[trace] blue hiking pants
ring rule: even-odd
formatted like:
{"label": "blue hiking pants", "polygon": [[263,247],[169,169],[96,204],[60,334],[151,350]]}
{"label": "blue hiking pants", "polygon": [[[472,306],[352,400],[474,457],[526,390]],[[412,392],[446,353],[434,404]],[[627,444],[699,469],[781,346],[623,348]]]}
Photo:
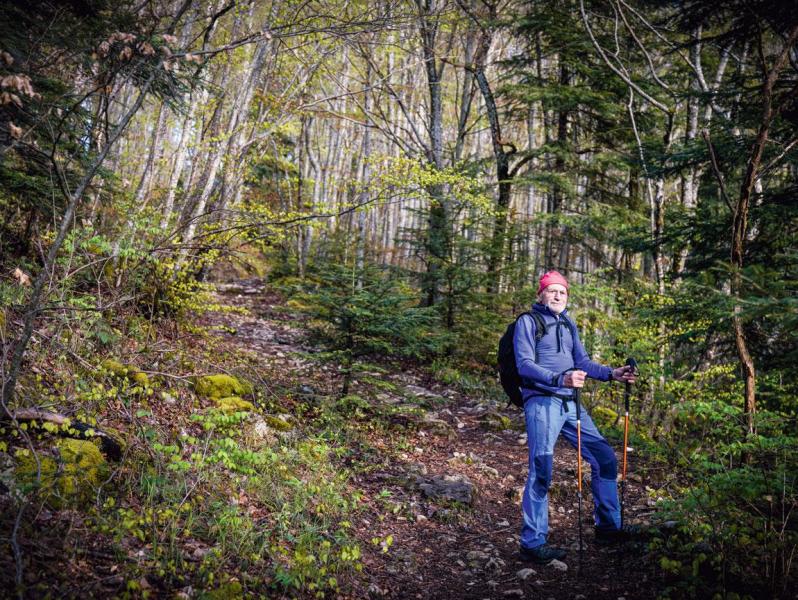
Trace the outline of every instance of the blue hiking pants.
{"label": "blue hiking pants", "polygon": [[[521,545],[526,548],[534,548],[545,543],[548,532],[548,490],[551,482],[554,445],[560,433],[576,448],[577,441],[575,402],[569,401],[567,412],[561,400],[555,397],[532,397],[525,404],[525,415],[529,454],[529,472],[522,501],[523,523],[521,534]],[[615,530],[620,527],[620,512],[617,490],[617,461],[614,451],[601,435],[587,412],[581,410],[581,424],[582,456],[590,465],[595,524],[598,529]]]}

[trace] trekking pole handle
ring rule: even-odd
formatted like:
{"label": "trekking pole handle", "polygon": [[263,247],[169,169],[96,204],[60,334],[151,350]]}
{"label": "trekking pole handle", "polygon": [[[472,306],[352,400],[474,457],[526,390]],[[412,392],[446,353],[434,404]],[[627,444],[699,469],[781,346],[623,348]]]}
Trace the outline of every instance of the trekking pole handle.
{"label": "trekking pole handle", "polygon": [[581,413],[580,392],[580,388],[574,388],[574,399],[576,407],[576,415],[577,421],[581,421]]}

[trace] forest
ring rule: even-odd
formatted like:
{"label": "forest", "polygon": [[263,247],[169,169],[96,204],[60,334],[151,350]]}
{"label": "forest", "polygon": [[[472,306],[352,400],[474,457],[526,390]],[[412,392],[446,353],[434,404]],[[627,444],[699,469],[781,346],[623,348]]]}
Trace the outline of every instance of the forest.
{"label": "forest", "polygon": [[[798,9],[786,0],[5,0],[0,12],[0,598],[567,598],[794,599],[798,576],[798,51]],[[568,311],[592,360],[616,368],[634,358],[639,374],[634,384],[587,381],[580,402],[617,454],[622,519],[641,528],[633,541],[605,548],[593,536],[591,470],[568,443],[558,441],[549,496],[550,542],[568,550],[567,558],[531,567],[518,557],[528,453],[524,412],[509,404],[497,376],[497,346],[508,325],[538,300],[538,279],[553,269],[569,279]]]}

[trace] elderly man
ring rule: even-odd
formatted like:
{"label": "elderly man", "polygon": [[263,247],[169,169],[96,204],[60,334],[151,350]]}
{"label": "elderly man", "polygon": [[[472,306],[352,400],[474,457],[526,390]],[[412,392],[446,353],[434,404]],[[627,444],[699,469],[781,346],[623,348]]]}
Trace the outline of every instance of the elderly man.
{"label": "elderly man", "polygon": [[[628,365],[613,369],[590,360],[579,338],[576,327],[567,315],[568,282],[559,272],[549,271],[539,281],[538,300],[531,309],[537,316],[524,315],[518,320],[513,339],[517,368],[524,383],[522,387],[529,454],[529,473],[523,496],[523,525],[521,533],[521,560],[543,564],[565,557],[566,550],[547,545],[548,525],[548,491],[551,481],[554,445],[560,433],[576,448],[576,413],[573,398],[574,389],[583,387],[586,377],[604,381],[634,382],[634,369]],[[614,543],[628,538],[633,529],[629,527],[620,528],[620,513],[616,483],[617,461],[613,450],[599,432],[589,415],[582,411],[581,422],[582,456],[591,466],[591,488],[594,501],[595,533],[597,543]],[[536,337],[537,321],[545,325],[545,333]]]}

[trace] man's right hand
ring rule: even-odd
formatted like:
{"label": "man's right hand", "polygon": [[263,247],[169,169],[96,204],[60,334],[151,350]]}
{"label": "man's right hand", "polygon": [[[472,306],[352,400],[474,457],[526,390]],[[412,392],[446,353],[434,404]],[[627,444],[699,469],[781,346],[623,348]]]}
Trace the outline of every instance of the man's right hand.
{"label": "man's right hand", "polygon": [[584,385],[587,372],[580,370],[566,372],[563,378],[563,384],[565,387],[576,388],[582,388]]}

